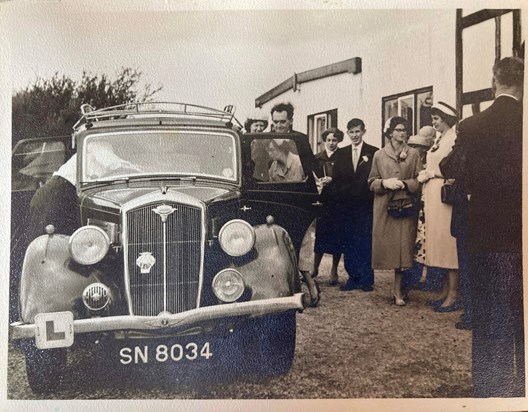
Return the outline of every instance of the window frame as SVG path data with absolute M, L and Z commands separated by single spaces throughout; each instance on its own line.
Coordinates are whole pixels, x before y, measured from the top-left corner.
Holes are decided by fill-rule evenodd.
M 398 103 L 398 115 L 400 115 L 401 105 L 401 100 L 410 96 L 414 97 L 413 98 L 413 119 L 410 125 L 412 130 L 408 130 L 408 137 L 417 133 L 418 127 L 418 96 L 425 93 L 430 93 L 433 97 L 433 86 L 431 85 L 399 93 L 393 94 L 388 96 L 382 97 L 381 108 L 381 126 L 380 130 L 383 130 L 386 120 L 387 122 L 388 117 L 385 112 L 385 106 L 387 102 L 397 99 Z M 382 146 L 386 145 L 385 144 L 385 136 L 382 136 Z

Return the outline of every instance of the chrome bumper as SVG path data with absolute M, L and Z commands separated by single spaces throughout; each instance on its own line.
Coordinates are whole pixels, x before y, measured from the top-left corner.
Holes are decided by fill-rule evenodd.
M 293 296 L 254 301 L 218 305 L 199 308 L 176 314 L 164 314 L 156 316 L 139 316 L 127 315 L 74 320 L 73 325 L 75 334 L 116 331 L 135 330 L 151 331 L 193 326 L 198 323 L 224 318 L 244 316 L 260 316 L 278 313 L 293 309 L 300 310 L 304 309 L 302 293 L 298 293 Z M 35 338 L 36 332 L 36 324 L 26 324 L 19 322 L 10 324 L 10 338 L 14 340 Z

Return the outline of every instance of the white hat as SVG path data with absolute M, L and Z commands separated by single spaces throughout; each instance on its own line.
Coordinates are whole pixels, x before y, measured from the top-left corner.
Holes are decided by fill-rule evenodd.
M 458 116 L 456 109 L 442 101 L 438 101 L 438 102 L 432 105 L 432 108 L 438 110 L 447 115 L 455 117 L 459 117 Z

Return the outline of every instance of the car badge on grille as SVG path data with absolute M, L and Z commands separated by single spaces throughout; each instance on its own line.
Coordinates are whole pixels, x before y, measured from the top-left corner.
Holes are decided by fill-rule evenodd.
M 162 222 L 165 223 L 167 219 L 168 216 L 173 213 L 176 209 L 169 205 L 162 204 L 164 205 L 160 205 L 154 209 L 152 209 L 152 211 L 159 215 L 162 219 Z
M 140 252 L 140 256 L 139 256 L 136 261 L 137 267 L 138 265 L 140 269 L 142 274 L 146 274 L 150 273 L 151 267 L 155 264 L 156 260 L 152 254 L 151 252 Z

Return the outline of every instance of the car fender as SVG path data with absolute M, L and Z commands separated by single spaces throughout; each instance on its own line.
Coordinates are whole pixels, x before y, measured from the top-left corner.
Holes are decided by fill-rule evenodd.
M 79 265 L 71 259 L 68 249 L 69 236 L 58 234 L 40 236 L 30 243 L 26 251 L 23 266 L 20 284 L 20 314 L 21 320 L 27 323 L 33 323 L 35 315 L 42 313 L 64 311 L 71 311 L 75 313 L 75 305 L 81 298 L 84 288 L 90 284 L 99 281 L 95 275 L 99 272 Z
M 291 239 L 286 230 L 276 224 L 255 225 L 255 244 L 252 252 L 254 257 L 241 264 L 237 268 L 243 276 L 247 287 L 251 289 L 252 293 L 251 300 L 290 296 L 299 291 L 300 287 L 296 253 Z

